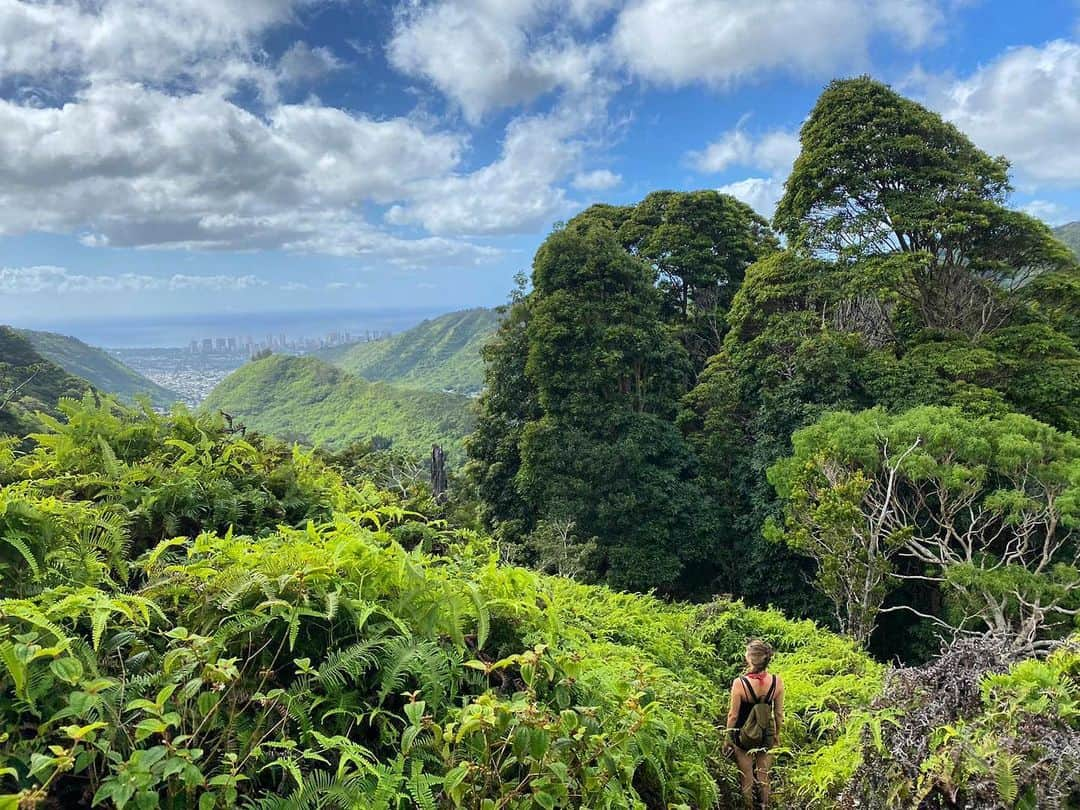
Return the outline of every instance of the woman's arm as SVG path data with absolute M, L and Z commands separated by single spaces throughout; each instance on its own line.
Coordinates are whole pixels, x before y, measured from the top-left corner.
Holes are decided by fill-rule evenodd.
M 773 702 L 773 709 L 775 724 L 775 732 L 774 741 L 776 746 L 780 746 L 781 732 L 783 724 L 783 712 L 784 690 L 783 680 L 779 680 L 776 693 Z
M 727 738 L 730 742 L 732 737 L 731 732 L 735 727 L 738 718 L 742 700 L 742 694 L 738 687 L 738 682 L 737 680 L 732 683 L 730 695 L 730 706 L 726 721 L 726 732 Z

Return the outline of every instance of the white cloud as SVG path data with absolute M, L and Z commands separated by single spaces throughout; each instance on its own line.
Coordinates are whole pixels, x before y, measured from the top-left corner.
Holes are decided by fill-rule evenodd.
M 13 295 L 42 293 L 57 294 L 83 294 L 98 293 L 194 290 L 220 291 L 249 289 L 265 285 L 265 282 L 252 275 L 233 276 L 221 275 L 197 275 L 177 274 L 167 277 L 158 277 L 140 274 L 127 273 L 112 275 L 87 275 L 72 273 L 64 268 L 53 266 L 33 266 L 17 268 L 0 268 L 0 292 Z
M 587 26 L 597 12 L 613 4 L 613 0 L 443 0 L 402 12 L 386 53 L 394 67 L 409 75 L 423 77 L 460 106 L 467 119 L 476 123 L 489 109 L 524 103 L 557 88 L 582 89 L 590 83 L 603 57 L 602 47 L 577 41 L 572 34 L 579 26 Z
M 632 0 L 618 17 L 612 37 L 615 54 L 634 74 L 651 81 L 677 86 L 698 81 L 722 87 L 772 71 L 820 76 L 865 62 L 872 37 L 883 33 L 904 46 L 916 47 L 935 37 L 943 17 L 936 0 L 686 0 Z
M 572 184 L 576 189 L 587 191 L 599 191 L 611 189 L 619 185 L 622 181 L 622 176 L 605 168 L 591 171 L 578 173 L 573 179 Z
M 545 115 L 519 117 L 508 125 L 499 159 L 471 173 L 450 175 L 414 184 L 411 202 L 390 208 L 387 221 L 398 225 L 418 223 L 431 233 L 450 235 L 503 234 L 534 230 L 549 226 L 553 220 L 569 213 L 570 204 L 560 183 L 576 169 L 586 145 L 582 133 L 588 131 L 602 115 L 602 103 L 580 99 Z
M 281 57 L 278 62 L 277 71 L 280 81 L 287 84 L 297 84 L 317 79 L 326 74 L 343 68 L 344 64 L 326 47 L 312 47 L 305 42 L 300 41 L 293 44 Z
M 784 183 L 800 150 L 798 134 L 784 130 L 773 130 L 757 136 L 746 132 L 741 123 L 736 128 L 725 133 L 702 150 L 688 153 L 687 162 L 698 171 L 704 173 L 720 173 L 736 166 L 762 173 L 723 185 L 718 190 L 745 202 L 766 218 L 772 218 L 776 204 L 782 195 Z
M 1021 185 L 1070 186 L 1080 182 L 1080 71 L 1080 43 L 1058 40 L 1041 47 L 1013 48 L 965 79 L 922 77 L 926 101 L 955 124 L 981 147 L 995 154 L 1003 154 L 1012 161 Z
M 745 203 L 767 219 L 772 217 L 775 211 L 776 205 L 783 193 L 784 178 L 774 176 L 772 177 L 751 177 L 720 186 L 717 190 L 722 193 L 729 194 Z
M 93 2 L 27 2 L 23 0 L 0 0 L 0 76 L 38 77 L 44 80 L 74 72 L 90 81 L 122 81 L 171 82 L 183 77 L 203 80 L 221 74 L 222 64 L 252 58 L 255 38 L 275 25 L 289 21 L 296 9 L 314 0 L 97 0 Z
M 781 130 L 771 131 L 757 138 L 745 132 L 741 127 L 729 131 L 701 151 L 691 153 L 687 156 L 690 164 L 699 171 L 706 173 L 719 173 L 733 166 L 745 166 L 765 170 L 775 174 L 789 172 L 800 149 L 798 134 Z
M 1020 206 L 1020 210 L 1047 223 L 1052 226 L 1063 224 L 1073 219 L 1066 207 L 1056 202 L 1040 199 L 1033 199 Z
M 136 85 L 94 85 L 61 108 L 35 108 L 0 100 L 0 233 L 41 231 L 81 233 L 83 244 L 221 249 L 279 248 L 406 257 L 411 262 L 421 254 L 450 256 L 470 262 L 490 251 L 440 240 L 406 240 L 393 237 L 365 221 L 359 207 L 366 201 L 387 203 L 410 196 L 414 182 L 447 175 L 458 165 L 465 142 L 459 135 L 429 131 L 404 118 L 377 120 L 326 107 L 302 105 L 277 105 L 264 120 L 221 96 L 207 92 L 178 96 Z

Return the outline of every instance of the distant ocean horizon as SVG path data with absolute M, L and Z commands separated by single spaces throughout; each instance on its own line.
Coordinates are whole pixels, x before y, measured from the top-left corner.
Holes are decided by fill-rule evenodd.
M 445 309 L 316 310 L 233 313 L 197 313 L 150 317 L 123 317 L 71 318 L 16 320 L 12 326 L 59 333 L 75 337 L 88 344 L 110 349 L 185 347 L 193 340 L 250 336 L 258 341 L 268 336 L 285 334 L 288 339 L 325 336 L 328 332 L 349 332 L 355 335 L 370 331 L 400 332 L 428 319 L 453 310 Z

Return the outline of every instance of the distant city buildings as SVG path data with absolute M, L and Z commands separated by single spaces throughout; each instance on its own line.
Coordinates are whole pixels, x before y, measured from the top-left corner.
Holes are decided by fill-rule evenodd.
M 354 334 L 349 331 L 334 330 L 321 337 L 303 337 L 291 339 L 284 333 L 268 334 L 262 340 L 256 341 L 251 335 L 245 336 L 207 337 L 190 341 L 187 350 L 190 354 L 239 356 L 246 358 L 268 349 L 276 352 L 296 354 L 304 354 L 328 348 L 384 339 L 390 337 L 392 333 L 387 330 L 366 330 Z

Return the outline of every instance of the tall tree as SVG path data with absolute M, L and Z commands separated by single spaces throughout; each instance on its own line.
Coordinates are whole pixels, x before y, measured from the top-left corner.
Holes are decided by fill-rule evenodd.
M 749 266 L 780 247 L 767 222 L 742 201 L 710 189 L 687 192 L 655 191 L 633 206 L 594 205 L 568 222 L 568 229 L 586 227 L 597 221 L 608 223 L 625 249 L 651 266 L 662 297 L 662 318 L 674 326 L 699 371 L 707 359 L 719 349 L 726 327 L 724 315 Z
M 852 284 L 853 302 L 863 303 L 849 317 L 863 331 L 868 331 L 867 317 L 883 328 L 893 305 L 912 313 L 915 325 L 978 336 L 1007 321 L 1015 291 L 1036 276 L 1076 264 L 1071 254 L 1040 221 L 1004 207 L 1009 187 L 1007 160 L 984 153 L 942 117 L 866 77 L 832 82 L 822 94 L 801 131 L 801 150 L 773 220 L 794 249 L 829 258 Z
M 615 585 L 628 588 L 675 587 L 686 561 L 703 556 L 702 495 L 695 482 L 695 465 L 673 420 L 678 400 L 692 373 L 686 352 L 660 321 L 660 299 L 649 266 L 627 254 L 605 222 L 555 231 L 536 253 L 527 334 L 526 376 L 535 388 L 540 416 L 523 427 L 516 487 L 537 516 L 548 521 L 573 521 L 582 536 L 597 538 L 596 575 Z

